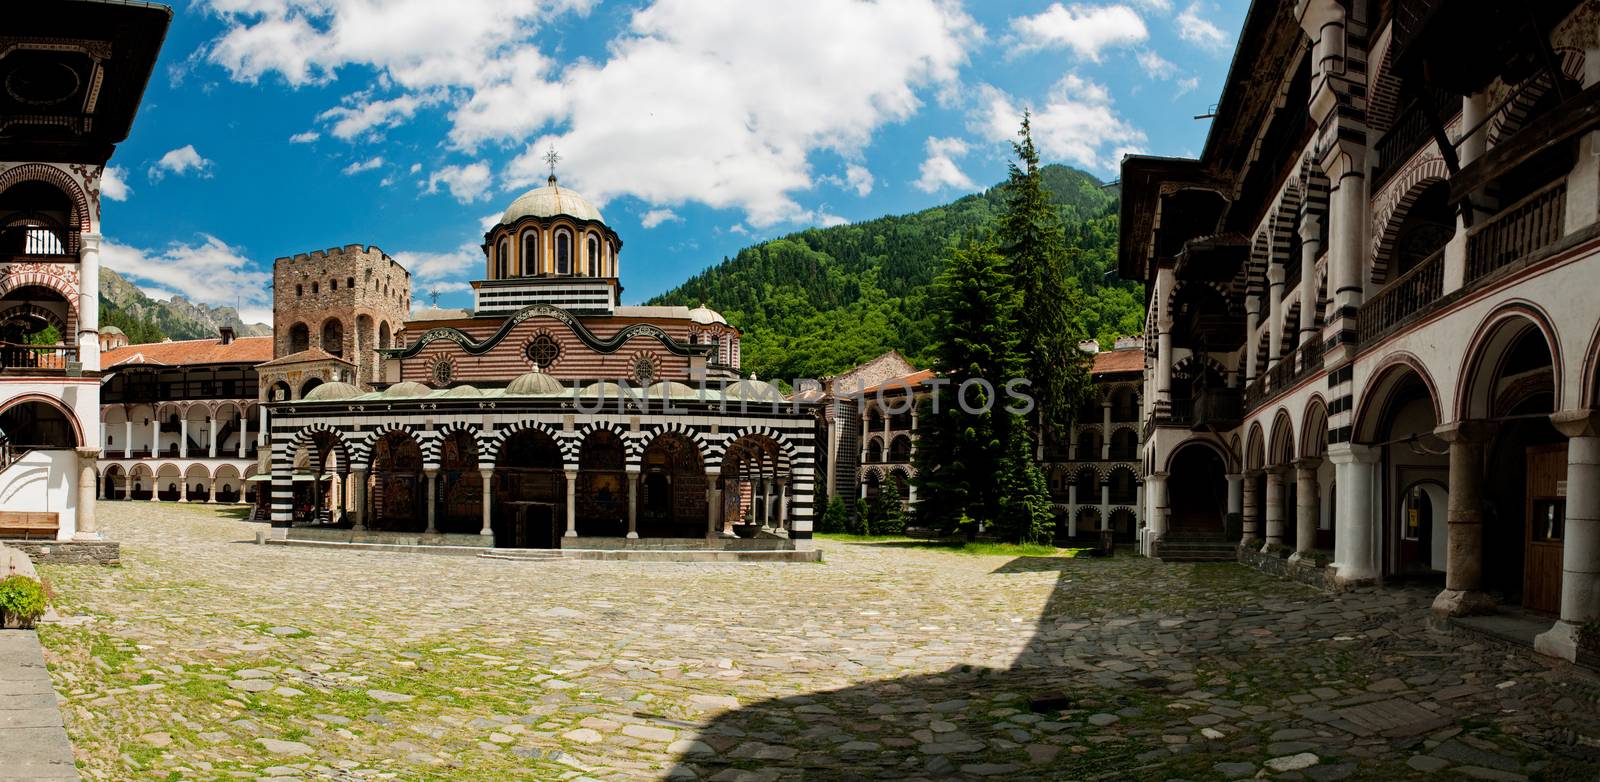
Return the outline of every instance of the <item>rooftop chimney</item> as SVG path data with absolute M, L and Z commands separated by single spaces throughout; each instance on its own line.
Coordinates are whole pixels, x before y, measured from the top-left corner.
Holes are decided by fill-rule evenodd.
M 235 329 L 231 326 L 223 326 L 219 328 L 220 336 L 220 344 L 225 345 L 231 344 L 235 338 Z

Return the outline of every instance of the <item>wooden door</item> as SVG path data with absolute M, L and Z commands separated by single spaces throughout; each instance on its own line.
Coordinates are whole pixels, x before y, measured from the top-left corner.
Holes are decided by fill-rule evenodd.
M 1564 489 L 1567 463 L 1566 444 L 1529 447 L 1526 453 L 1527 465 L 1525 519 L 1524 609 L 1556 615 L 1560 607 L 1565 507 Z

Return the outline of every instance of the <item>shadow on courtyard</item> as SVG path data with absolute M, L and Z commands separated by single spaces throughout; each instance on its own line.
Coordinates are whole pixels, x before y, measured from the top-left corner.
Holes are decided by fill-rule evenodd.
M 1084 709 L 1088 713 L 1162 714 L 1157 695 L 1173 684 L 1165 678 L 1113 662 L 1116 652 L 1097 643 L 1075 644 L 1081 625 L 1098 619 L 1070 615 L 1074 607 L 1066 605 L 1072 578 L 1095 577 L 1099 560 L 1039 556 L 1014 558 L 992 572 L 998 574 L 1053 572 L 1060 574 L 1035 625 L 1018 631 L 1033 634 L 1010 668 L 958 665 L 933 674 L 903 677 L 754 703 L 720 715 L 694 737 L 701 744 L 680 755 L 668 779 L 874 780 L 906 778 L 961 778 L 1002 775 L 1028 779 L 1071 778 L 1137 768 L 1150 744 L 1135 742 L 1068 748 L 1079 740 L 1067 737 L 1061 710 Z M 1149 737 L 1159 748 L 1159 736 Z

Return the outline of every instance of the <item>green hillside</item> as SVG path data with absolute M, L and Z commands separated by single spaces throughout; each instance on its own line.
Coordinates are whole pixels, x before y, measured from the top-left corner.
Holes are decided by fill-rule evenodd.
M 773 378 L 819 377 L 839 372 L 893 348 L 923 367 L 931 363 L 932 324 L 941 316 L 931 306 L 932 283 L 952 241 L 992 230 L 1003 204 L 998 187 L 920 212 L 828 228 L 809 229 L 749 247 L 647 303 L 695 306 L 701 302 L 723 313 L 742 333 L 742 368 Z M 1116 336 L 1139 333 L 1143 324 L 1140 287 L 1106 276 L 1115 268 L 1118 194 L 1088 174 L 1053 164 L 1042 169 L 1066 227 L 1071 253 L 1070 270 L 1088 290 L 1093 311 L 1084 315 L 1090 331 L 1104 343 Z

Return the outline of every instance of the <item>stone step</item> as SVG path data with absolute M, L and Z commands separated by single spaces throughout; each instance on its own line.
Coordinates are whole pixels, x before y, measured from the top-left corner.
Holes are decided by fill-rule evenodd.
M 506 560 L 533 561 L 549 561 L 562 559 L 564 555 L 557 549 L 500 549 L 498 550 L 488 550 L 478 554 L 479 558 Z

